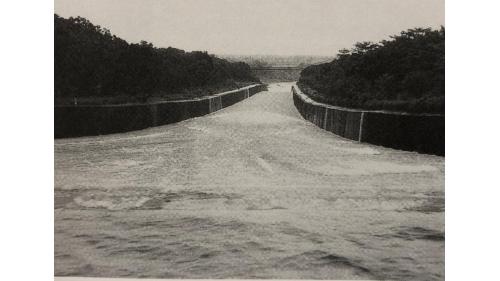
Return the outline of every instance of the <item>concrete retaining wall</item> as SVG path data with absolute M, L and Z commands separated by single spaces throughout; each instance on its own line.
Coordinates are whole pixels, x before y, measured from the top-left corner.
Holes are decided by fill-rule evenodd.
M 348 139 L 404 150 L 440 155 L 444 156 L 445 152 L 445 116 L 438 114 L 411 114 L 395 112 L 359 110 L 332 106 L 316 102 L 301 92 L 297 86 L 292 86 L 292 91 L 294 103 L 299 112 L 305 119 L 326 130 Z
M 169 101 L 146 104 L 79 106 L 55 106 L 54 111 L 54 133 L 56 138 L 87 136 L 107 134 L 125 132 L 178 122 L 183 120 L 208 114 L 234 104 L 255 94 L 266 89 L 266 85 L 258 84 L 223 93 L 194 100 Z

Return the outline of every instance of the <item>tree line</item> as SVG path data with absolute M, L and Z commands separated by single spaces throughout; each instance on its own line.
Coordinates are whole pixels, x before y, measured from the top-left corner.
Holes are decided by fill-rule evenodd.
M 155 95 L 167 96 L 195 90 L 210 91 L 221 88 L 235 88 L 243 84 L 259 82 L 251 73 L 250 67 L 246 64 L 241 62 L 229 62 L 201 51 L 186 52 L 182 50 L 170 47 L 166 48 L 156 48 L 150 43 L 142 41 L 138 44 L 129 43 L 113 34 L 107 29 L 93 24 L 87 19 L 80 17 L 63 18 L 55 14 L 55 64 L 55 98 L 76 97 L 127 96 L 133 99 L 145 100 L 149 97 Z
M 423 28 L 409 29 L 378 43 L 366 42 L 357 42 L 351 50 L 345 49 L 341 50 L 333 61 L 324 64 L 309 66 L 302 71 L 298 84 L 301 89 L 313 98 L 319 101 L 338 106 L 367 109 L 404 111 L 422 113 L 444 113 L 445 109 L 445 27 L 439 29 Z

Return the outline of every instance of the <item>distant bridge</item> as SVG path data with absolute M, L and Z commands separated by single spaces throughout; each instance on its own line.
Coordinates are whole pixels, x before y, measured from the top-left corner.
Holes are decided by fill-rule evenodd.
M 250 67 L 253 74 L 257 77 L 263 82 L 267 83 L 274 82 L 284 82 L 286 81 L 291 82 L 299 80 L 301 71 L 305 68 L 311 65 L 314 65 L 326 63 L 329 61 L 323 61 L 325 62 L 320 62 L 312 64 L 302 65 L 285 65 L 263 66 L 252 66 Z
M 289 66 L 285 65 L 279 66 L 251 66 L 251 69 L 254 70 L 301 70 L 311 65 L 317 65 L 327 63 L 328 63 L 332 60 L 327 60 L 329 61 L 324 61 L 311 64 L 302 65 L 294 66 Z
M 264 67 L 251 67 L 252 70 L 301 70 L 305 68 L 307 66 L 268 66 Z
M 287 81 L 289 82 L 298 81 L 300 76 L 301 71 L 306 67 L 304 66 L 265 66 L 261 67 L 251 67 L 251 72 L 263 82 L 265 83 L 278 82 L 283 82 Z

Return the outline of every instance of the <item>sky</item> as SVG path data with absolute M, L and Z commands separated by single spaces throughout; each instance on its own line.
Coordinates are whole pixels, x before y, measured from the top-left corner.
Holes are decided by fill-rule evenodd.
M 419 27 L 429 27 L 438 28 L 445 25 L 444 0 L 55 0 L 55 13 L 63 17 L 80 16 L 87 18 L 94 24 L 107 28 L 114 34 L 132 43 L 136 43 L 144 40 L 152 43 L 157 47 L 174 47 L 188 51 L 199 50 L 215 54 L 254 55 L 311 55 L 334 56 L 341 48 L 351 48 L 355 42 L 368 41 L 377 42 L 408 28 Z

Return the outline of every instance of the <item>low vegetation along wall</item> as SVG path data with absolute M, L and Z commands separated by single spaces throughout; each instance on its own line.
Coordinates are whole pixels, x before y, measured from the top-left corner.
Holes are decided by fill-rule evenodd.
M 292 91 L 294 103 L 301 115 L 307 120 L 324 129 L 342 137 L 356 141 L 365 142 L 397 149 L 440 155 L 444 156 L 445 152 L 445 116 L 438 114 L 411 114 L 395 112 L 361 110 L 357 110 L 332 106 L 316 102 L 301 92 L 297 86 L 292 86 Z
M 198 99 L 160 102 L 144 104 L 112 105 L 60 106 L 55 106 L 54 111 L 54 126 L 55 138 L 87 136 L 107 134 L 124 132 L 142 129 L 176 122 L 191 118 L 205 115 L 216 111 L 234 104 L 255 94 L 266 89 L 266 85 L 258 84 L 219 94 Z

